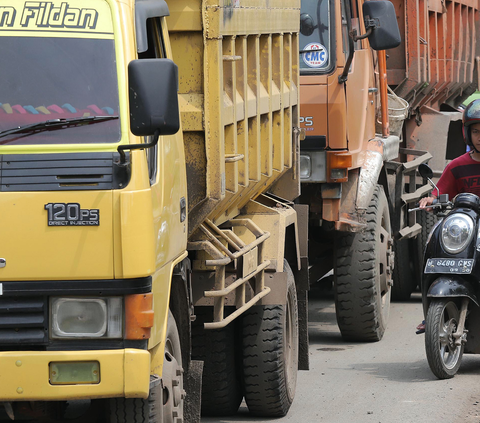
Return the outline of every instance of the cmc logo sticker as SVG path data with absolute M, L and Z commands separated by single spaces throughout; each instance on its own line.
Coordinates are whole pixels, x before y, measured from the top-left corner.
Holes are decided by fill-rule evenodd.
M 308 50 L 312 52 L 306 52 L 302 53 L 304 63 L 308 66 L 314 68 L 319 68 L 324 67 L 328 60 L 328 53 L 326 49 L 322 44 L 318 43 L 310 43 L 304 47 L 303 51 Z

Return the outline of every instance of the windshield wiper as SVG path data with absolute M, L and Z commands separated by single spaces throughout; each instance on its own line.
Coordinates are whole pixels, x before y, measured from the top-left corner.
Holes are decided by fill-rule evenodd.
M 84 117 L 65 119 L 54 119 L 9 129 L 0 132 L 0 138 L 2 138 L 13 134 L 28 133 L 32 133 L 60 129 L 77 126 L 81 126 L 115 119 L 118 119 L 118 116 L 84 116 Z

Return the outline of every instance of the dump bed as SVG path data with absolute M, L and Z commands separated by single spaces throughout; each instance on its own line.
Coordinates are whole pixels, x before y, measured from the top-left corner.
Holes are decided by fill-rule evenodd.
M 478 65 L 477 61 L 479 46 L 476 42 L 479 19 L 478 12 L 479 0 L 455 0 L 451 1 L 435 0 L 392 0 L 395 6 L 403 42 L 399 48 L 388 51 L 388 83 L 397 87 L 394 91 L 409 102 L 412 110 L 425 106 L 438 110 L 443 102 L 455 108 L 477 88 L 478 74 Z
M 207 218 L 218 224 L 235 217 L 246 203 L 272 187 L 283 175 L 287 189 L 278 189 L 284 196 L 294 198 L 298 195 L 299 187 L 294 154 L 298 143 L 294 130 L 298 125 L 298 40 L 300 0 L 167 0 L 170 12 L 168 24 L 174 60 L 179 67 L 179 93 L 187 166 L 189 213 L 189 233 L 191 233 Z

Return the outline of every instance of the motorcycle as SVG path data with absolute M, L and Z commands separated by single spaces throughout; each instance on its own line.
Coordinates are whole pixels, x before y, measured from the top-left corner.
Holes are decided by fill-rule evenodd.
M 432 229 L 428 237 L 424 254 L 423 272 L 421 282 L 422 303 L 425 316 L 425 341 L 426 355 L 431 370 L 438 379 L 446 379 L 454 377 L 458 370 L 464 353 L 480 354 L 480 310 L 478 298 L 480 287 L 480 197 L 470 193 L 460 193 L 450 202 L 447 195 L 438 195 L 431 207 L 441 218 Z M 439 192 L 432 180 L 433 173 L 427 165 L 420 165 L 419 173 Z M 420 210 L 415 208 L 408 211 Z

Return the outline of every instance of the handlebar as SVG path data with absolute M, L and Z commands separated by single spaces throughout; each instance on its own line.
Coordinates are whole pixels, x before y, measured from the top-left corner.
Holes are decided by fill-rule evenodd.
M 430 209 L 428 208 L 437 209 L 444 209 L 453 204 L 449 201 L 445 202 L 439 202 L 438 199 L 434 199 L 431 205 L 430 205 L 425 208 L 420 208 L 418 203 L 415 204 L 415 208 L 409 209 L 408 208 L 408 212 L 410 212 L 422 210 L 427 211 L 427 208 Z

